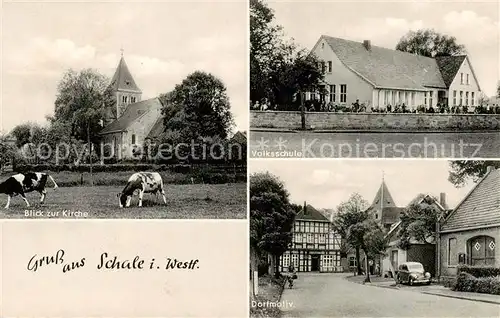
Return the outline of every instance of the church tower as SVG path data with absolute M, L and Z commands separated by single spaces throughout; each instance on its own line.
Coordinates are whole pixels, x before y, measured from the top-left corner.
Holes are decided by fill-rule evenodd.
M 397 207 L 387 186 L 385 182 L 384 178 L 382 178 L 382 182 L 369 208 L 370 212 L 374 217 L 378 221 L 385 227 L 383 228 L 389 229 L 392 225 L 398 221 L 400 212 L 402 211 L 402 208 Z
M 123 113 L 127 106 L 127 105 L 141 101 L 142 92 L 137 85 L 134 80 L 123 57 L 123 51 L 117 68 L 111 81 L 110 86 L 116 99 L 116 118 L 119 118 Z

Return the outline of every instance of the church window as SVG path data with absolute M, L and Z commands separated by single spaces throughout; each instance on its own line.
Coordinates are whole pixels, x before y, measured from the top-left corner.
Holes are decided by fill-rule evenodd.
M 136 142 L 136 135 L 134 134 L 132 134 L 132 144 L 135 144 Z
M 122 102 L 125 103 L 126 101 L 126 96 L 122 96 Z

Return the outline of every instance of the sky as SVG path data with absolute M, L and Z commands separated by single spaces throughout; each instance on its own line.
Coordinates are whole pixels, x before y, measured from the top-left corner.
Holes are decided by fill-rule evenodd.
M 71 68 L 77 70 L 90 67 L 111 78 L 118 64 L 123 47 L 125 60 L 136 82 L 143 93 L 143 99 L 151 98 L 170 91 L 188 75 L 196 70 L 209 72 L 221 79 L 226 85 L 237 130 L 248 130 L 247 93 L 248 89 L 247 60 L 248 7 L 244 0 L 221 1 L 208 0 L 193 2 L 159 2 L 139 3 L 135 2 L 51 3 L 3 3 L 2 28 L 2 93 L 0 120 L 2 133 L 23 122 L 29 121 L 45 123 L 45 116 L 53 113 L 57 86 L 65 71 Z
M 458 43 L 465 45 L 467 51 L 481 88 L 486 95 L 490 97 L 496 95 L 496 86 L 500 77 L 500 52 L 500 37 L 499 20 L 500 2 L 496 0 L 468 1 L 431 1 L 419 0 L 379 1 L 375 0 L 369 1 L 301 1 L 293 0 L 275 1 L 267 0 L 268 6 L 274 10 L 276 23 L 283 26 L 287 36 L 294 38 L 297 44 L 310 51 L 322 34 L 356 41 L 371 40 L 372 45 L 394 49 L 400 38 L 409 31 L 424 28 L 432 28 L 440 33 L 456 37 Z
M 453 209 L 467 194 L 472 188 L 474 184 L 471 179 L 462 188 L 457 188 L 447 180 L 449 171 L 449 162 L 445 160 L 393 160 L 389 159 L 379 160 L 343 160 L 291 159 L 283 160 L 263 159 L 257 160 L 253 159 L 249 167 L 250 173 L 267 171 L 281 179 L 290 194 L 290 201 L 301 205 L 305 201 L 316 208 L 334 209 L 342 202 L 346 202 L 353 193 L 358 193 L 371 204 L 381 184 L 383 175 L 386 184 L 397 206 L 404 207 L 420 193 L 429 194 L 439 198 L 440 193 L 445 193 L 448 206 Z

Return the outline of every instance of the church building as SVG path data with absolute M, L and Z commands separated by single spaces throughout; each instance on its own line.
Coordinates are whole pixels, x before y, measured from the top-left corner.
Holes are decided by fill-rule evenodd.
M 112 110 L 105 121 L 105 126 L 100 133 L 103 143 L 111 145 L 114 151 L 114 157 L 118 159 L 125 159 L 133 157 L 134 153 L 146 144 L 146 140 L 150 138 L 153 130 L 157 133 L 161 133 L 163 126 L 163 118 L 161 113 L 162 105 L 158 97 L 142 100 L 142 92 L 133 77 L 122 55 L 117 68 L 111 81 L 110 86 L 116 101 L 116 109 Z

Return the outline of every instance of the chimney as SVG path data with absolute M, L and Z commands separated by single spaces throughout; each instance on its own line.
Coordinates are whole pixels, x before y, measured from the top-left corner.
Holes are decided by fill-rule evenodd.
M 363 45 L 366 49 L 366 50 L 370 51 L 371 49 L 371 41 L 369 40 L 365 40 L 363 41 Z
M 440 198 L 439 202 L 442 207 L 446 208 L 446 194 L 442 192 L 441 194 L 440 192 Z
M 306 201 L 304 201 L 303 212 L 304 210 L 304 215 L 307 215 L 307 208 Z

